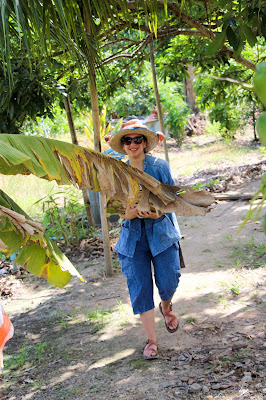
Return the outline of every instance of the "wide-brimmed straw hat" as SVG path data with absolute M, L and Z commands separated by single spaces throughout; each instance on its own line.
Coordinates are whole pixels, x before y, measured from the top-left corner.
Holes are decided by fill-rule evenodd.
M 110 147 L 119 153 L 123 154 L 127 154 L 125 151 L 121 142 L 122 137 L 131 134 L 144 135 L 147 140 L 146 152 L 150 151 L 160 142 L 161 138 L 159 134 L 149 129 L 139 119 L 133 119 L 121 125 L 120 130 L 115 132 L 110 136 L 104 139 L 109 142 Z

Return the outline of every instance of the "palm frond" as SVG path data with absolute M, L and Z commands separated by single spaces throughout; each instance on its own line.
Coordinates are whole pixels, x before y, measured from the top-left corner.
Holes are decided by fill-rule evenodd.
M 169 212 L 175 212 L 179 215 L 191 216 L 196 215 L 204 215 L 215 200 L 209 192 L 203 190 L 195 191 L 187 187 L 165 185 L 149 175 L 121 161 L 89 149 L 69 143 L 40 137 L 33 137 L 3 134 L 0 137 L 0 173 L 7 175 L 21 174 L 25 175 L 33 174 L 40 178 L 54 180 L 59 184 L 72 184 L 81 189 L 100 191 L 111 198 L 120 202 L 124 207 L 137 204 L 143 210 L 148 210 L 152 207 L 158 212 L 162 213 Z M 142 185 L 142 191 L 140 194 L 140 185 Z
M 46 0 L 42 2 L 38 0 L 2 0 L 0 4 L 0 54 L 2 60 L 11 78 L 11 61 L 14 49 L 17 51 L 17 45 L 13 48 L 12 41 L 12 37 L 18 36 L 26 48 L 29 59 L 46 56 L 48 61 L 53 45 L 59 50 L 68 51 L 73 59 L 80 63 L 86 62 L 90 65 L 92 58 L 97 64 L 99 61 L 99 53 L 97 43 L 97 36 L 100 25 L 108 26 L 110 21 L 115 26 L 119 27 L 119 22 L 121 17 L 126 21 L 130 22 L 128 3 L 126 0 L 81 0 L 81 2 L 57 0 Z M 143 10 L 144 15 L 147 17 L 151 27 L 156 31 L 157 21 L 157 0 L 150 0 L 148 3 L 144 0 L 140 0 L 134 4 L 134 12 L 136 12 L 136 18 L 140 16 L 139 9 Z M 89 34 L 86 29 L 85 14 L 89 22 L 91 30 Z M 34 43 L 38 43 L 37 49 Z

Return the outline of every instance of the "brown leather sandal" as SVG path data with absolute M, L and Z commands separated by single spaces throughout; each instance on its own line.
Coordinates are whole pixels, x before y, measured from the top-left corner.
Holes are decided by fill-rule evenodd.
M 146 359 L 155 359 L 159 358 L 157 344 L 157 342 L 150 339 L 148 339 L 146 343 L 146 345 L 143 352 L 143 358 Z M 145 355 L 145 351 L 149 351 L 150 353 L 149 355 Z M 155 348 L 157 349 L 152 348 L 152 345 L 157 347 Z
M 160 311 L 162 314 L 164 318 L 165 326 L 168 332 L 172 333 L 178 330 L 179 324 L 176 315 L 173 314 L 172 309 L 172 303 L 170 303 L 169 310 L 170 311 L 164 312 L 162 309 L 161 303 L 160 302 L 159 307 Z M 177 327 L 173 329 L 172 329 L 168 326 L 171 325 L 174 320 L 177 320 Z M 166 322 L 166 318 L 164 317 L 168 317 L 171 318 L 170 321 Z

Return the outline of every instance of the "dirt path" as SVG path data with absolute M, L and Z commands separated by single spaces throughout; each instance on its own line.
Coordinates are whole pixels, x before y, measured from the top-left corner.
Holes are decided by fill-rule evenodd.
M 3 305 L 14 323 L 15 335 L 5 349 L 5 368 L 1 383 L 2 399 L 52 399 L 131 399 L 135 400 L 198 399 L 237 399 L 262 400 L 266 398 L 265 371 L 264 311 L 266 297 L 263 286 L 265 257 L 261 257 L 265 238 L 260 221 L 250 223 L 237 235 L 239 227 L 248 207 L 248 202 L 235 201 L 231 202 L 219 202 L 214 210 L 204 217 L 192 218 L 178 218 L 184 238 L 181 243 L 187 266 L 183 271 L 179 289 L 174 297 L 173 308 L 180 318 L 180 329 L 173 335 L 167 333 L 157 307 L 156 319 L 160 356 L 158 360 L 146 361 L 141 358 L 144 341 L 143 333 L 138 318 L 132 315 L 125 280 L 116 259 L 116 274 L 111 278 L 104 277 L 102 260 L 89 261 L 85 259 L 81 261 L 73 260 L 88 283 L 82 284 L 73 278 L 67 287 L 61 290 L 49 286 L 32 277 L 27 277 L 17 288 L 13 297 Z M 261 180 L 255 180 L 236 189 L 242 192 L 251 192 L 257 189 Z M 160 300 L 156 294 L 156 305 Z

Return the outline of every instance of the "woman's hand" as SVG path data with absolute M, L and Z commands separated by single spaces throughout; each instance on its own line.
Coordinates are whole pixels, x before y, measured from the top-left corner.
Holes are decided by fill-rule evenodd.
M 158 219 L 163 214 L 159 212 L 158 215 L 156 212 L 148 211 L 147 212 L 138 210 L 137 208 L 132 208 L 129 206 L 127 206 L 125 213 L 125 214 L 121 216 L 123 218 L 127 220 L 130 220 L 136 218 L 136 217 L 141 219 L 143 218 Z
M 159 217 L 163 214 L 160 213 L 156 214 L 158 213 L 150 211 L 144 212 L 145 211 L 140 211 L 136 209 L 137 211 L 137 217 L 140 218 L 145 218 L 156 219 L 161 218 Z
M 138 210 L 136 208 L 132 208 L 129 206 L 127 206 L 125 213 L 123 216 L 124 219 L 130 220 L 135 218 L 138 217 Z

